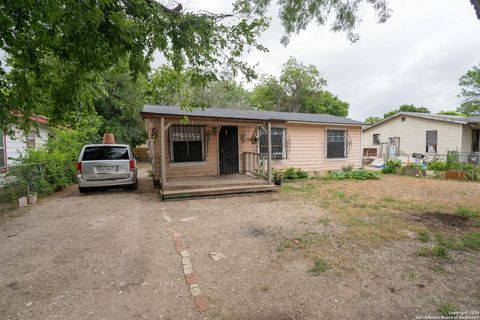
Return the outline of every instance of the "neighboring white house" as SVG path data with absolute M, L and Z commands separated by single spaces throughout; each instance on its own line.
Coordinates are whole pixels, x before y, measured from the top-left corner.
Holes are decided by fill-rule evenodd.
M 41 116 L 30 117 L 31 119 L 36 122 L 36 128 L 33 126 L 28 134 L 16 129 L 13 136 L 3 135 L 0 131 L 0 172 L 3 171 L 10 164 L 20 157 L 28 148 L 37 148 L 43 146 L 48 140 L 52 133 L 48 125 L 48 119 Z
M 443 157 L 449 152 L 456 151 L 462 155 L 465 162 L 470 154 L 474 152 L 479 152 L 480 128 L 480 117 L 466 117 L 406 112 L 400 112 L 372 125 L 363 128 L 362 133 L 362 145 L 364 156 L 378 157 L 382 157 L 386 155 L 405 156 L 411 157 L 415 153 L 419 153 L 427 156 L 433 159 L 434 156 Z

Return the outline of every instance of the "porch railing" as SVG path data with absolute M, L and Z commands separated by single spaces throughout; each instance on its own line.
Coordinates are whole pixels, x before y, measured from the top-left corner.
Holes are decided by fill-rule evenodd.
M 252 175 L 256 177 L 256 178 L 260 178 L 267 179 L 268 170 L 267 165 L 267 154 L 262 153 L 250 152 L 243 152 L 243 160 L 244 173 Z

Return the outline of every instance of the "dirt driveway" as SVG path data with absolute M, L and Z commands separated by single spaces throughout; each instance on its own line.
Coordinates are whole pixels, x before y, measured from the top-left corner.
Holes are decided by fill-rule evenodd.
M 418 256 L 419 240 L 407 237 L 360 250 L 357 255 L 330 257 L 330 268 L 317 277 L 308 272 L 312 267 L 311 253 L 342 252 L 344 247 L 355 247 L 356 243 L 333 241 L 348 230 L 346 224 L 337 223 L 328 210 L 295 194 L 281 193 L 161 203 L 156 194 L 143 185 L 140 192 L 111 191 L 80 196 L 74 187 L 43 201 L 26 212 L 4 218 L 0 225 L 0 318 L 5 319 L 312 319 L 412 319 L 416 316 L 438 314 L 438 307 L 454 301 L 456 310 L 473 311 L 480 309 L 479 253 L 469 250 L 452 254 L 451 260 L 440 261 Z M 174 231 L 180 234 L 184 246 L 189 252 L 198 283 L 209 304 L 209 310 L 199 314 L 183 277 L 181 256 L 176 252 L 172 236 Z M 219 253 L 219 261 L 212 260 L 211 252 Z

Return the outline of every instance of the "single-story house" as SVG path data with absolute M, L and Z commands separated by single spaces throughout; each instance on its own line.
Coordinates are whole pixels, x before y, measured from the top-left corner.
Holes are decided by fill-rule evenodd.
M 198 109 L 188 112 L 177 107 L 153 105 L 145 105 L 142 113 L 149 139 L 149 153 L 151 158 L 154 181 L 161 186 L 163 191 L 176 187 L 184 188 L 195 180 L 205 187 L 208 183 L 220 185 L 245 184 L 245 174 L 264 178 L 268 184 L 272 181 L 272 170 L 290 167 L 299 168 L 313 175 L 328 170 L 336 170 L 348 165 L 357 168 L 362 167 L 361 144 L 361 128 L 363 123 L 346 118 L 329 115 L 212 108 Z M 238 181 L 230 178 L 237 177 Z M 187 183 L 181 184 L 182 179 Z
M 48 125 L 48 118 L 41 116 L 32 116 L 31 118 L 35 123 L 35 127 L 32 127 L 30 131 L 26 134 L 22 131 L 18 129 L 15 129 L 14 134 L 11 136 L 0 133 L 0 172 L 5 172 L 7 166 L 20 157 L 28 148 L 37 148 L 43 146 L 48 140 L 52 133 Z
M 410 157 L 415 153 L 424 155 L 431 159 L 436 157 L 441 158 L 445 158 L 448 153 L 453 151 L 458 152 L 461 156 L 462 161 L 467 161 L 472 154 L 479 152 L 480 128 L 480 117 L 466 117 L 408 112 L 400 112 L 372 125 L 363 128 L 362 133 L 362 139 L 363 155 L 367 157 L 401 156 Z

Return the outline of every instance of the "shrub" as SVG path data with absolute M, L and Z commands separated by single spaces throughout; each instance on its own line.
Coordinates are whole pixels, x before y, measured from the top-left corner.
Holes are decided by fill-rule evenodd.
M 304 171 L 300 169 L 296 169 L 296 168 L 291 167 L 286 169 L 285 170 L 283 173 L 283 177 L 288 180 L 292 180 L 303 179 L 308 178 L 308 172 Z
M 47 195 L 51 193 L 62 189 L 70 184 L 75 182 L 76 178 L 76 159 L 82 147 L 86 144 L 94 142 L 98 140 L 97 130 L 99 121 L 94 122 L 90 122 L 83 127 L 77 130 L 69 129 L 54 129 L 54 137 L 50 138 L 46 144 L 42 147 L 37 149 L 28 149 L 26 153 L 19 159 L 15 163 L 8 171 L 8 175 L 14 177 L 18 182 L 27 184 L 30 190 L 40 195 Z
M 298 179 L 303 179 L 308 178 L 308 172 L 304 171 L 300 169 L 298 169 L 297 168 L 296 173 Z
M 379 178 L 378 174 L 370 171 L 362 170 L 353 170 L 349 171 L 333 171 L 329 173 L 328 174 L 329 178 L 335 180 L 342 180 L 349 179 L 362 180 L 377 179 Z
M 447 155 L 446 164 L 447 170 L 453 170 L 460 169 L 461 164 L 460 164 L 459 160 L 459 156 L 458 153 L 454 152 L 452 152 Z
M 444 171 L 448 170 L 447 163 L 443 161 L 438 160 L 434 160 L 430 162 L 429 162 L 427 167 L 429 170 L 438 171 Z
M 291 167 L 286 169 L 285 168 L 284 174 L 284 178 L 288 180 L 294 180 L 298 178 L 297 173 L 295 169 L 296 168 Z
M 384 168 L 382 168 L 382 173 L 387 174 L 396 173 L 396 169 L 402 167 L 402 163 L 401 160 L 397 159 L 387 159 L 385 162 Z

